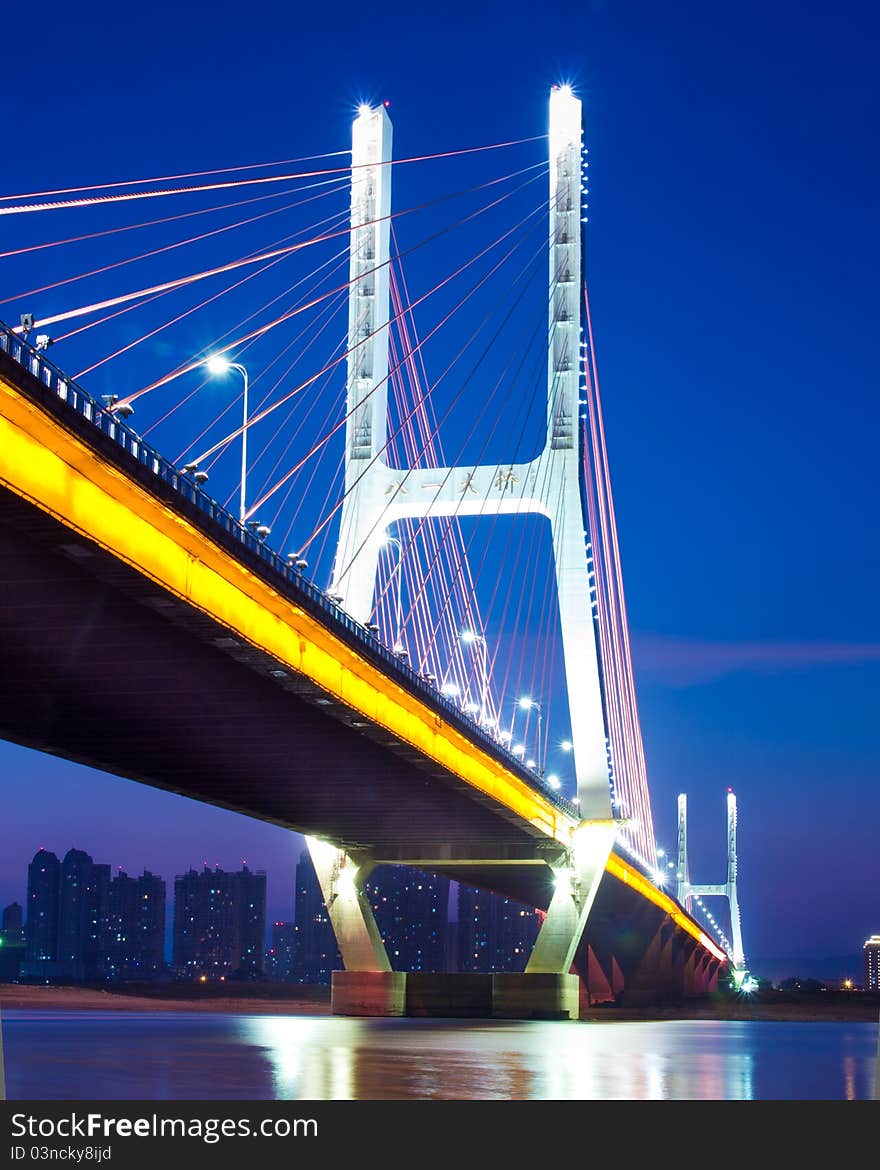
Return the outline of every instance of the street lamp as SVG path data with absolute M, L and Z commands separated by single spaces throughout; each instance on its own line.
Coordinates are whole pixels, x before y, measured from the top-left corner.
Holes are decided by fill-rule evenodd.
M 243 393 L 242 459 L 241 464 L 240 513 L 240 522 L 244 525 L 246 518 L 246 481 L 247 459 L 248 395 L 248 374 L 246 368 L 239 363 L 231 362 L 222 355 L 218 354 L 210 357 L 206 360 L 205 364 L 210 374 L 217 376 L 222 375 L 233 369 L 242 374 L 244 386 Z
M 542 723 L 543 717 L 541 704 L 530 697 L 526 696 L 518 699 L 518 706 L 526 711 L 537 710 L 538 716 L 537 743 L 537 748 L 536 755 L 541 762 L 540 769 L 542 775 L 544 769 L 541 749 L 542 741 Z
M 381 542 L 383 546 L 394 545 L 397 549 L 397 561 L 392 576 L 396 576 L 395 628 L 393 643 L 395 648 L 401 644 L 402 606 L 402 546 L 400 540 L 385 533 Z
M 459 640 L 465 645 L 479 644 L 481 649 L 480 658 L 481 677 L 480 698 L 481 699 L 479 709 L 481 721 L 485 720 L 487 703 L 488 685 L 488 667 L 486 638 L 470 629 L 464 629 L 459 634 Z

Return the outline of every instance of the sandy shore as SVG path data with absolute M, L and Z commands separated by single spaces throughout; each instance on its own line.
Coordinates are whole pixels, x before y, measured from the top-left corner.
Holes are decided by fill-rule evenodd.
M 273 987 L 270 994 L 220 996 L 214 995 L 174 997 L 173 989 L 163 987 L 161 995 L 143 995 L 76 987 L 56 987 L 0 984 L 0 1010 L 171 1012 L 208 1012 L 285 1015 L 330 1015 L 329 988 L 304 988 L 295 995 L 283 987 Z M 715 997 L 675 1007 L 616 1007 L 599 1005 L 583 1010 L 581 1018 L 596 1021 L 695 1019 L 853 1022 L 858 1021 L 880 1023 L 880 996 L 868 993 L 828 993 L 824 996 L 798 1000 L 776 992 L 764 992 L 760 997 L 733 999 L 726 997 Z
M 225 1013 L 311 1015 L 330 1014 L 329 990 L 299 997 L 265 996 L 210 996 L 187 998 L 174 998 L 170 996 L 148 996 L 77 987 L 59 987 L 0 984 L 0 1011 L 18 1009 L 41 1010 L 159 1012 L 216 1012 Z

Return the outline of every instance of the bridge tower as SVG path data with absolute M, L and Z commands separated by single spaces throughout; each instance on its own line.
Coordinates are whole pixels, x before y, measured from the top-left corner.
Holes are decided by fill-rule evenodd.
M 554 87 L 549 99 L 548 348 L 546 421 L 541 452 L 529 462 L 438 468 L 390 468 L 386 462 L 391 180 L 391 124 L 385 109 L 362 107 L 353 123 L 345 494 L 330 592 L 354 619 L 366 625 L 371 620 L 380 552 L 388 527 L 403 519 L 540 514 L 550 523 L 571 731 L 581 821 L 564 858 L 551 864 L 554 894 L 525 973 L 559 981 L 570 1001 L 578 978 L 569 972 L 617 833 L 613 810 L 596 625 L 589 586 L 589 546 L 584 485 L 585 470 L 579 399 L 587 377 L 583 309 L 582 238 L 582 104 L 568 86 Z M 331 876 L 358 871 L 358 884 L 346 883 L 349 911 L 339 921 L 362 923 L 352 934 L 351 951 L 361 970 L 388 971 L 387 958 L 377 948 L 374 926 L 360 922 L 369 913 L 360 888 L 369 861 L 361 857 L 355 867 L 315 846 L 313 854 L 327 901 L 340 906 L 340 886 Z M 346 941 L 337 935 L 347 970 Z M 364 945 L 374 956 L 364 967 Z M 419 858 L 421 868 L 430 869 L 429 859 Z
M 728 788 L 727 799 L 727 879 L 725 884 L 695 884 L 690 881 L 687 845 L 687 799 L 685 794 L 679 794 L 678 801 L 677 883 L 677 897 L 680 904 L 691 912 L 693 897 L 719 896 L 726 898 L 729 908 L 733 953 L 731 957 L 735 971 L 745 971 L 745 966 L 737 888 L 737 851 L 736 842 L 737 814 L 736 797 L 732 790 Z
M 384 511 L 388 469 L 384 457 L 387 438 L 387 390 L 389 366 L 390 240 L 392 126 L 386 108 L 362 105 L 353 124 L 349 254 L 350 262 L 345 453 L 345 492 L 341 514 L 339 538 L 331 592 L 357 621 L 368 622 L 385 528 L 379 520 Z
M 587 520 L 582 500 L 583 454 L 579 432 L 580 392 L 585 373 L 583 360 L 581 221 L 581 103 L 566 85 L 552 89 L 549 104 L 549 307 L 546 433 L 542 452 L 530 462 L 426 469 L 392 469 L 385 462 L 387 377 L 390 165 L 391 126 L 385 108 L 361 113 L 354 122 L 347 423 L 345 456 L 346 491 L 331 590 L 354 619 L 367 624 L 372 612 L 379 554 L 387 527 L 404 518 L 541 514 L 550 521 L 578 795 L 583 819 L 611 821 L 612 809 L 597 644 L 589 587 Z

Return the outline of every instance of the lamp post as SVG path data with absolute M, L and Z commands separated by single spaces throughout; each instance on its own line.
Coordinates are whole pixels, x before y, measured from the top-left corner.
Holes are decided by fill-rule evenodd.
M 484 722 L 486 718 L 486 711 L 488 692 L 488 671 L 487 648 L 485 636 L 481 635 L 470 629 L 463 629 L 458 636 L 463 645 L 480 644 L 480 667 L 481 671 L 480 688 L 480 723 Z
M 544 769 L 544 762 L 542 756 L 542 725 L 543 717 L 541 704 L 530 697 L 526 696 L 518 699 L 518 706 L 526 711 L 537 710 L 538 715 L 537 746 L 536 754 L 538 761 L 539 772 L 543 775 Z
M 514 739 L 515 723 L 518 706 L 517 701 L 514 701 L 512 708 L 509 728 L 506 733 L 508 743 L 512 743 Z
M 395 648 L 401 645 L 402 603 L 402 545 L 398 538 L 385 534 L 382 541 L 383 546 L 394 545 L 397 549 L 397 559 L 396 566 L 392 575 L 396 575 L 395 625 L 393 644 Z
M 248 374 L 246 369 L 242 364 L 231 362 L 222 355 L 212 355 L 205 363 L 208 370 L 214 376 L 222 375 L 233 369 L 242 374 L 244 386 L 243 391 L 243 415 L 242 438 L 240 501 L 239 516 L 240 522 L 244 525 L 246 518 L 246 487 L 247 453 L 248 401 Z

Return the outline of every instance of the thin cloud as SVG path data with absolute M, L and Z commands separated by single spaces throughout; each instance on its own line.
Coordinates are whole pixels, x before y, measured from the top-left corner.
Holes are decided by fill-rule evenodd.
M 767 675 L 837 666 L 863 665 L 880 661 L 880 643 L 804 642 L 751 641 L 741 642 L 713 642 L 655 635 L 636 635 L 633 639 L 633 655 L 635 668 L 640 674 L 653 676 L 674 685 L 688 685 L 712 681 L 729 675 L 746 673 Z

